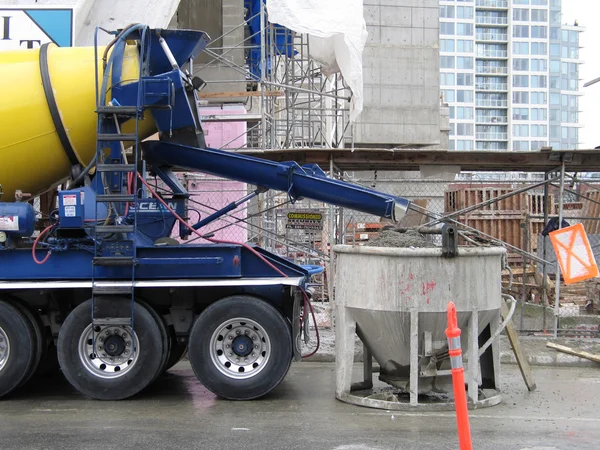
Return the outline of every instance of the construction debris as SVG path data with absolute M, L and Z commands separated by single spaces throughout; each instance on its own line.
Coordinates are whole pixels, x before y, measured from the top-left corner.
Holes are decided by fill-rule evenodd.
M 600 355 L 593 354 L 585 351 L 578 351 L 571 348 L 550 342 L 545 345 L 548 347 L 564 353 L 576 356 L 590 360 L 595 362 L 600 363 Z

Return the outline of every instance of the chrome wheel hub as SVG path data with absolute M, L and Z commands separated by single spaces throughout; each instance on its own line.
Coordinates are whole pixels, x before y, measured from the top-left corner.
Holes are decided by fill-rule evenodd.
M 211 360 L 218 370 L 229 378 L 240 379 L 248 379 L 259 373 L 266 365 L 271 355 L 271 346 L 269 338 L 263 327 L 255 321 L 244 318 L 237 318 L 228 320 L 217 327 L 211 338 L 210 345 L 210 352 Z
M 0 371 L 5 367 L 7 362 L 10 355 L 10 343 L 7 335 L 4 330 L 0 326 Z
M 86 370 L 96 376 L 102 378 L 116 378 L 125 375 L 135 364 L 138 359 L 140 349 L 137 337 L 130 326 L 118 325 L 109 325 L 101 326 L 97 325 L 93 328 L 91 323 L 81 335 L 79 342 L 79 356 Z

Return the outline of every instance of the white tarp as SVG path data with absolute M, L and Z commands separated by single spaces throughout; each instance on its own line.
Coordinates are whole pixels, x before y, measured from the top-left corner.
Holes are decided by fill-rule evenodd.
M 311 56 L 323 65 L 323 73 L 329 75 L 339 71 L 353 94 L 350 109 L 350 120 L 355 121 L 362 111 L 363 105 L 363 86 L 362 55 L 368 35 L 363 14 L 363 0 L 266 0 L 266 5 L 270 22 L 279 24 L 296 32 L 308 34 L 310 38 L 310 50 Z

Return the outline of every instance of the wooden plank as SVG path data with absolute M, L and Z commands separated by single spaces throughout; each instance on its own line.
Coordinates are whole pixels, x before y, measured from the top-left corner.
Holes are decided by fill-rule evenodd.
M 260 97 L 263 95 L 267 97 L 281 97 L 285 95 L 284 91 L 274 90 L 269 90 L 267 91 L 248 91 L 226 92 L 200 92 L 197 94 L 200 99 L 228 98 L 251 97 Z
M 522 376 L 529 391 L 533 391 L 537 388 L 534 380 L 532 371 L 527 358 L 522 349 L 518 335 L 511 318 L 506 327 L 506 333 L 515 355 Z M 504 320 L 509 315 L 509 309 L 503 297 L 501 302 L 502 314 Z
M 595 362 L 600 363 L 600 355 L 596 355 L 585 351 L 580 351 L 572 349 L 572 348 L 550 342 L 545 345 L 548 347 L 564 353 L 576 356 L 590 360 Z

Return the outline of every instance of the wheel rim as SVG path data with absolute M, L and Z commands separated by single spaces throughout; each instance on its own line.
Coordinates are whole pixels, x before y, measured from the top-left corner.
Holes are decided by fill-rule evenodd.
M 10 355 L 10 343 L 7 335 L 5 331 L 0 327 L 0 371 L 2 371 L 6 365 L 7 362 Z
M 79 356 L 86 370 L 96 376 L 105 379 L 117 378 L 123 376 L 133 368 L 138 359 L 140 348 L 137 336 L 132 330 L 130 326 L 116 325 L 95 326 L 93 330 L 91 323 L 82 333 L 79 342 Z
M 227 321 L 218 326 L 211 338 L 210 345 L 210 355 L 213 363 L 221 373 L 232 379 L 247 379 L 253 377 L 263 370 L 270 358 L 271 352 L 271 346 L 269 336 L 261 325 L 254 321 L 246 318 L 234 318 Z

